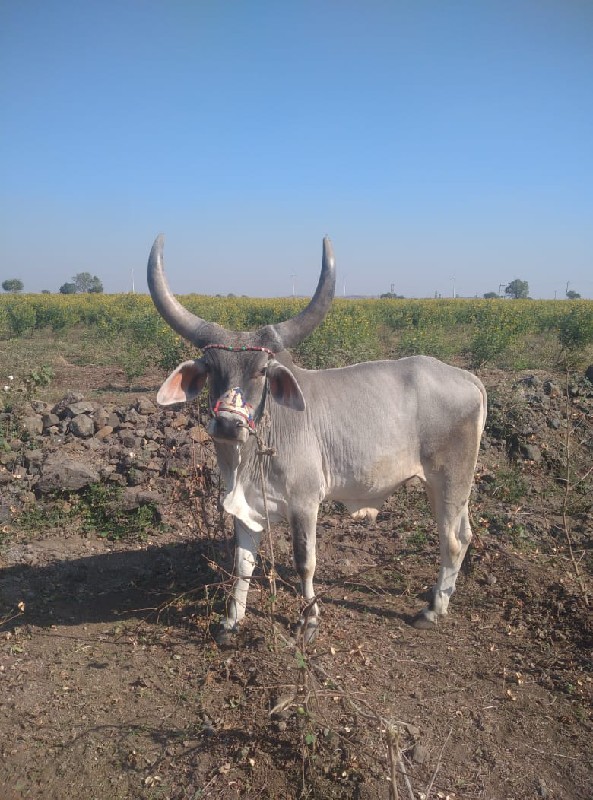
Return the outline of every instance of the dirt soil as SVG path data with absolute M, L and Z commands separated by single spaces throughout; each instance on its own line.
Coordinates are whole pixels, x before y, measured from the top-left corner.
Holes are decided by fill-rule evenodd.
M 229 520 L 216 529 L 205 526 L 195 501 L 178 500 L 167 509 L 164 528 L 142 541 L 111 541 L 59 525 L 27 532 L 6 524 L 1 552 L 0 605 L 0 799 L 76 800 L 238 798 L 389 798 L 395 780 L 399 798 L 467 800 L 586 800 L 593 797 L 591 617 L 591 497 L 581 493 L 562 518 L 563 489 L 555 469 L 562 461 L 566 422 L 560 399 L 530 412 L 525 437 L 538 448 L 517 461 L 507 459 L 514 437 L 495 431 L 527 407 L 526 393 L 510 392 L 521 376 L 481 375 L 494 399 L 491 428 L 481 453 L 472 512 L 475 540 L 448 617 L 435 631 L 418 631 L 409 624 L 438 573 L 438 545 L 423 492 L 413 485 L 400 490 L 381 512 L 375 525 L 354 521 L 333 506 L 323 507 L 319 522 L 317 586 L 322 608 L 322 625 L 315 643 L 303 652 L 291 631 L 300 609 L 286 528 L 274 532 L 274 547 L 279 577 L 278 599 L 272 604 L 265 576 L 253 586 L 247 618 L 235 648 L 219 649 L 211 633 L 221 608 L 233 554 Z M 67 389 L 117 398 L 122 376 L 68 367 L 61 379 Z M 592 400 L 576 401 L 581 451 L 574 446 L 576 476 L 585 474 L 593 443 Z M 566 523 L 570 525 L 573 558 L 569 552 Z

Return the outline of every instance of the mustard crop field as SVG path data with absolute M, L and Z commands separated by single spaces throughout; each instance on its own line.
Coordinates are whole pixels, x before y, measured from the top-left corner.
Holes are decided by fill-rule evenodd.
M 593 301 L 589 300 L 429 299 L 336 299 L 324 323 L 293 352 L 300 365 L 311 368 L 333 367 L 375 358 L 395 358 L 421 353 L 472 368 L 488 366 L 509 369 L 553 368 L 568 363 L 575 366 L 593 362 Z M 150 365 L 169 369 L 195 354 L 195 349 L 178 337 L 158 315 L 149 296 L 137 294 L 104 295 L 100 294 L 26 294 L 0 296 L 0 348 L 20 340 L 51 337 L 55 346 L 68 341 L 71 355 L 79 343 L 79 359 L 100 357 L 103 353 L 124 368 L 131 378 Z M 233 330 L 247 330 L 283 320 L 299 312 L 308 301 L 290 298 L 262 299 L 189 295 L 179 298 L 190 311 Z

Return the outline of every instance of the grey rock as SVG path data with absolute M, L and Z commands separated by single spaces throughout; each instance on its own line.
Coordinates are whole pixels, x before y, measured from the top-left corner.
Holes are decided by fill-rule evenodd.
M 170 423 L 170 424 L 173 429 L 178 429 L 186 427 L 190 421 L 188 415 L 181 413 L 177 413 Z
M 119 421 L 117 425 L 113 426 L 115 427 L 119 430 L 123 431 L 124 430 L 133 430 L 135 429 L 135 425 L 131 422 L 125 421 Z
M 108 417 L 106 424 L 116 429 L 121 425 L 121 420 L 117 413 L 111 412 Z
M 40 466 L 43 460 L 44 454 L 41 449 L 36 449 L 24 452 L 24 462 L 28 469 Z
M 81 401 L 69 404 L 65 409 L 66 414 L 70 416 L 75 417 L 82 414 L 91 414 L 95 411 L 96 405 L 90 402 L 81 400 Z
M 159 450 L 159 446 L 156 442 L 152 441 L 146 441 L 143 448 L 149 454 L 153 453 L 157 453 Z
M 48 413 L 43 414 L 42 418 L 43 426 L 44 431 L 46 431 L 50 428 L 58 425 L 60 421 L 58 414 Z
M 48 412 L 51 408 L 50 404 L 46 403 L 45 401 L 37 400 L 32 400 L 30 404 L 32 409 L 36 413 L 43 414 Z
M 149 398 L 140 397 L 137 401 L 135 407 L 139 414 L 143 415 L 147 415 L 154 414 L 157 410 L 156 406 Z
M 58 454 L 46 460 L 41 470 L 41 475 L 38 485 L 39 492 L 45 493 L 56 490 L 68 490 L 75 491 L 93 483 L 98 482 L 100 477 L 98 472 L 91 464 L 71 458 L 64 458 Z
M 124 419 L 126 422 L 130 423 L 135 426 L 140 426 L 145 427 L 147 420 L 147 416 L 139 413 L 135 408 L 130 408 L 126 413 Z
M 561 395 L 561 390 L 559 386 L 551 380 L 544 381 L 544 392 L 548 395 L 552 397 L 557 397 Z
M 104 443 L 100 440 L 94 437 L 84 440 L 83 444 L 86 448 L 90 450 L 98 453 L 103 456 L 105 449 Z
M 190 437 L 194 442 L 201 443 L 207 442 L 210 439 L 204 427 L 200 426 L 193 426 L 188 432 Z
M 148 474 L 144 471 L 140 469 L 134 467 L 128 470 L 127 479 L 128 485 L 132 487 L 136 487 L 141 485 L 147 482 L 148 478 Z
M 140 440 L 135 434 L 135 432 L 127 430 L 119 432 L 119 438 L 123 447 L 132 451 L 137 449 L 140 445 Z
M 95 431 L 95 427 L 93 419 L 88 415 L 83 413 L 73 418 L 70 424 L 70 432 L 76 436 L 82 438 L 87 438 L 93 436 Z
M 532 375 L 524 378 L 519 382 L 529 387 L 538 388 L 542 384 L 541 380 L 538 376 Z
M 21 421 L 21 428 L 28 436 L 33 437 L 37 436 L 43 433 L 43 423 L 41 415 L 37 414 L 24 417 Z
M 108 424 L 110 414 L 104 407 L 100 406 L 95 409 L 93 416 L 94 421 L 96 430 L 100 430 L 100 429 Z
M 542 459 L 542 454 L 540 448 L 536 445 L 528 443 L 522 443 L 519 448 L 520 454 L 524 459 L 536 462 L 540 462 Z
M 158 493 L 141 489 L 137 487 L 127 487 L 118 499 L 117 504 L 120 509 L 124 511 L 131 511 L 136 509 L 143 505 L 152 504 L 156 504 L 162 499 Z

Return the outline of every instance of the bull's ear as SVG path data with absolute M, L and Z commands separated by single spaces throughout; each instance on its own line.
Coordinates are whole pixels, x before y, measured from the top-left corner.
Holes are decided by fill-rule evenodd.
M 268 362 L 266 373 L 270 391 L 274 400 L 280 404 L 299 411 L 303 411 L 306 406 L 304 397 L 297 381 L 291 371 L 274 359 L 272 359 Z
M 202 359 L 185 361 L 174 370 L 159 389 L 157 396 L 157 403 L 164 406 L 189 401 L 198 396 L 206 383 L 207 377 L 207 369 Z

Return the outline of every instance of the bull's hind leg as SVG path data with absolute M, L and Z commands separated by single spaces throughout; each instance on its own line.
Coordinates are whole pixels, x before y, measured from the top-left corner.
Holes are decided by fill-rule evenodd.
M 434 483 L 427 485 L 427 490 L 436 519 L 439 536 L 441 567 L 430 604 L 418 614 L 414 621 L 415 628 L 433 628 L 437 623 L 439 617 L 447 613 L 450 598 L 455 590 L 456 580 L 472 536 L 471 526 L 469 520 L 468 499 L 460 500 L 455 498 L 456 491 L 453 497 L 449 497 L 447 491 Z M 447 484 L 446 478 L 442 483 Z
M 291 508 L 289 515 L 289 520 L 292 536 L 295 567 L 300 578 L 303 597 L 306 605 L 298 623 L 298 632 L 303 635 L 305 643 L 311 641 L 317 634 L 319 610 L 317 603 L 313 601 L 315 597 L 313 581 L 316 565 L 316 530 L 318 507 L 309 508 Z
M 245 615 L 250 580 L 255 566 L 262 532 L 257 532 L 248 528 L 239 520 L 235 517 L 235 537 L 234 582 L 232 592 L 227 605 L 227 615 L 221 624 L 223 632 L 228 633 L 236 631 L 237 625 Z

